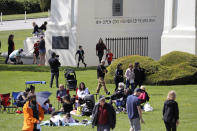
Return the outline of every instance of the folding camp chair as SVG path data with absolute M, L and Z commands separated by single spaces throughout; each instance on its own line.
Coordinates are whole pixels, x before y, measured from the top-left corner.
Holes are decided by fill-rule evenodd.
M 12 92 L 12 106 L 17 106 L 18 95 L 22 92 Z
M 6 93 L 8 94 L 0 94 L 1 100 L 1 109 L 3 106 L 3 111 L 6 111 L 6 107 L 7 109 L 11 103 L 10 102 L 10 93 Z
M 62 104 L 62 98 L 58 96 L 56 96 L 58 102 L 57 105 L 58 103 L 57 107 L 58 105 L 58 110 L 61 108 Z M 70 93 L 69 89 L 66 89 L 66 94 L 69 95 L 71 95 L 68 93 Z

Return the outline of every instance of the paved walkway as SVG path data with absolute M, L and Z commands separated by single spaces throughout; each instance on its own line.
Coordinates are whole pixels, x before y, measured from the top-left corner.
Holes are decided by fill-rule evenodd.
M 33 29 L 32 24 L 32 22 L 36 22 L 38 26 L 40 26 L 45 22 L 43 21 L 47 21 L 50 19 L 48 18 L 39 18 L 35 19 L 27 19 L 25 23 L 25 20 L 21 20 L 9 21 L 4 21 L 1 23 L 0 24 L 0 31 L 15 30 L 31 29 Z

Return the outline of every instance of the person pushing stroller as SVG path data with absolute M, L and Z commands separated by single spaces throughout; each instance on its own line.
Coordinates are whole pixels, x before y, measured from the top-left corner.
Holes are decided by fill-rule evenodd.
M 83 49 L 81 45 L 79 47 L 79 51 L 78 49 L 75 55 L 75 59 L 77 54 L 78 54 L 78 61 L 77 68 L 79 68 L 79 64 L 81 60 L 85 67 L 88 65 L 84 62 L 84 54 L 85 54 Z

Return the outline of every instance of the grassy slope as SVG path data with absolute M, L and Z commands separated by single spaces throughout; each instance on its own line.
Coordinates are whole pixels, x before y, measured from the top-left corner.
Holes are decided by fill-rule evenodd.
M 16 49 L 20 48 L 24 48 L 24 39 L 25 41 L 26 37 L 28 37 L 32 36 L 31 32 L 32 32 L 31 28 L 30 30 L 23 30 L 7 31 L 0 31 L 0 39 L 2 46 L 1 44 L 1 48 L 0 51 L 3 52 L 7 52 L 8 48 L 7 39 L 8 41 L 9 34 L 14 34 L 15 37 L 14 38 L 15 47 Z
M 21 20 L 25 19 L 25 15 L 23 14 L 16 14 L 12 15 L 3 15 L 2 21 L 3 19 L 3 21 L 12 20 Z M 48 12 L 40 12 L 38 13 L 30 13 L 26 15 L 27 20 L 28 19 L 33 18 L 41 18 L 48 17 Z
M 197 95 L 196 97 L 197 91 L 196 86 L 192 85 L 187 86 L 173 86 L 169 87 L 161 86 L 147 86 L 147 91 L 149 92 L 151 99 L 150 103 L 154 110 L 153 112 L 142 113 L 145 120 L 146 124 L 142 125 L 142 131 L 165 131 L 164 125 L 161 119 L 162 118 L 161 113 L 164 100 L 165 102 L 166 95 L 169 90 L 176 90 L 177 94 L 177 100 L 179 104 L 180 112 L 180 125 L 178 130 L 185 131 L 197 131 L 196 123 L 197 113 L 196 107 L 197 109 L 197 101 L 196 103 Z M 36 85 L 36 91 L 42 91 L 47 90 L 53 92 L 52 97 L 51 95 L 51 100 L 54 105 L 57 105 L 55 98 L 56 87 L 51 89 L 47 87 L 49 87 L 50 73 L 48 72 L 44 72 L 40 73 L 40 72 L 5 71 L 0 71 L 0 92 L 5 93 L 15 91 L 21 91 L 25 89 L 25 85 L 24 82 L 30 80 L 44 80 L 48 83 L 45 85 Z M 23 115 L 19 115 L 3 113 L 1 114 L 0 125 L 2 131 L 8 131 L 21 130 L 23 122 Z M 77 71 L 77 76 L 78 82 L 84 81 L 90 90 L 94 94 L 97 83 L 96 76 L 96 70 L 89 70 L 87 71 Z M 129 122 L 126 114 L 117 114 L 117 123 L 115 131 L 121 131 L 129 130 Z M 44 127 L 43 126 L 43 130 L 53 131 L 54 129 L 58 131 L 69 130 L 77 130 L 75 131 L 81 130 L 83 131 L 92 130 L 91 126 L 83 127 Z M 63 71 L 60 74 L 60 83 L 64 83 Z M 106 86 L 112 91 L 114 90 L 114 85 L 110 85 L 112 84 Z M 51 116 L 47 115 L 46 114 L 45 120 Z M 102 89 L 102 95 L 104 93 Z M 82 119 L 81 117 L 77 119 Z

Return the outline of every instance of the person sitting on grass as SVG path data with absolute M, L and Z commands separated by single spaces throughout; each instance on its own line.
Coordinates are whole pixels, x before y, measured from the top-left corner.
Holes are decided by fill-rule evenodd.
M 150 98 L 147 92 L 146 91 L 144 86 L 141 86 L 140 89 L 141 89 L 141 93 L 139 97 L 138 96 L 139 100 L 140 98 L 141 104 L 148 102 Z
M 69 113 L 73 110 L 73 107 L 74 103 L 72 99 L 71 101 L 70 95 L 66 95 L 65 97 L 64 95 L 62 102 L 63 100 L 63 105 L 62 103 L 63 108 L 61 110 L 64 114 Z
M 127 92 L 126 89 L 124 87 L 124 83 L 122 82 L 120 82 L 118 88 L 112 96 L 108 97 L 105 98 L 107 99 L 111 99 L 110 102 L 111 104 L 116 103 L 117 111 L 118 112 L 125 111 L 126 109 L 126 102 L 128 94 L 128 90 Z
M 88 88 L 86 87 L 84 82 L 81 82 L 79 85 L 79 87 L 77 91 L 77 93 L 78 99 L 82 99 L 83 100 L 86 95 L 90 94 Z
M 73 119 L 71 114 L 70 113 L 66 113 L 63 117 L 64 124 L 65 123 L 76 123 L 74 119 Z
M 16 101 L 18 107 L 23 107 L 27 100 L 27 97 L 30 91 L 30 88 L 26 88 L 25 91 L 26 92 L 22 92 L 17 96 Z
M 9 59 L 11 62 L 9 63 L 14 64 L 23 64 L 23 62 L 21 60 L 21 54 L 23 51 L 23 49 L 19 48 L 21 49 L 15 50 L 9 55 Z
M 30 86 L 30 92 L 29 93 L 35 94 L 35 86 L 31 85 Z
M 56 98 L 60 99 L 64 96 L 68 95 L 68 91 L 65 89 L 63 84 L 61 84 L 60 83 L 59 88 L 56 93 Z
M 45 114 L 51 114 L 54 110 L 55 112 L 55 108 L 51 106 L 53 105 L 51 103 L 50 105 L 50 100 L 48 98 L 47 102 L 46 100 L 42 106 L 43 109 Z

